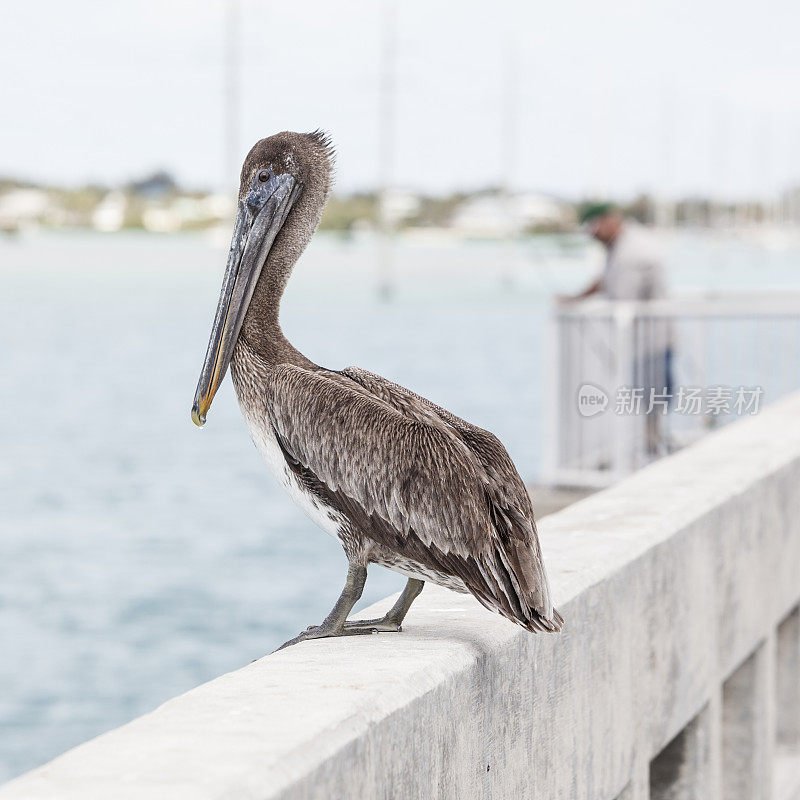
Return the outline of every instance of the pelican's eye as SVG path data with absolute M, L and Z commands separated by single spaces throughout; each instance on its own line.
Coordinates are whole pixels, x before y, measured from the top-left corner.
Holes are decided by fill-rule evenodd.
M 259 172 L 257 177 L 260 182 L 266 182 L 269 178 L 269 174 L 268 170 L 264 169 Z

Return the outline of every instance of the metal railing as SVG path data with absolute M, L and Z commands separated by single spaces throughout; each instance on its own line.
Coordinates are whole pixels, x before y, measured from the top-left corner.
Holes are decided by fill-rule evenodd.
M 800 387 L 800 292 L 763 292 L 752 293 L 674 296 L 667 300 L 644 302 L 593 300 L 554 309 L 548 347 L 545 480 L 558 485 L 605 486 L 651 461 L 693 441 L 708 430 L 757 411 L 766 404 Z

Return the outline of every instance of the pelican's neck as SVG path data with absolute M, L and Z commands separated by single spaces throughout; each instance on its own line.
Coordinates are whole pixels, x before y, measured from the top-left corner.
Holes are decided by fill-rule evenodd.
M 251 364 L 257 362 L 261 367 L 263 372 L 267 374 L 280 364 L 292 364 L 306 368 L 313 368 L 317 366 L 290 343 L 284 334 L 276 318 L 265 325 L 253 326 L 248 330 L 245 325 L 240 334 L 234 353 L 234 362 L 240 364 L 247 362 Z M 245 358 L 237 358 L 237 352 Z
M 237 347 L 242 345 L 249 351 L 251 359 L 256 359 L 270 370 L 281 364 L 287 363 L 305 367 L 315 366 L 288 341 L 282 330 L 279 320 L 280 305 L 285 285 L 292 268 L 291 264 L 283 265 L 272 263 L 268 257 L 244 320 Z
M 311 237 L 319 219 L 319 212 L 310 221 L 302 206 L 293 210 L 275 241 L 266 259 L 245 316 L 237 345 L 243 344 L 249 352 L 269 369 L 281 364 L 288 363 L 306 367 L 316 366 L 294 347 L 286 338 L 279 323 L 280 307 L 284 291 L 295 264 Z

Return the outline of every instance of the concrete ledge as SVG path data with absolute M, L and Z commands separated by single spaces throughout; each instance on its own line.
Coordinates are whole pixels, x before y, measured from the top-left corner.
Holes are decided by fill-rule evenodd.
M 185 798 L 545 798 L 600 800 L 694 796 L 722 798 L 722 764 L 736 763 L 726 743 L 738 741 L 725 720 L 745 719 L 758 744 L 757 755 L 739 754 L 748 784 L 759 783 L 758 797 L 768 798 L 775 765 L 775 644 L 777 627 L 800 602 L 800 396 L 793 396 L 752 418 L 721 430 L 698 444 L 542 521 L 541 536 L 557 603 L 568 622 L 561 636 L 533 636 L 484 610 L 473 599 L 428 586 L 410 613 L 403 633 L 306 642 L 210 682 L 0 788 L 0 799 Z M 374 616 L 390 605 L 391 598 L 363 613 Z

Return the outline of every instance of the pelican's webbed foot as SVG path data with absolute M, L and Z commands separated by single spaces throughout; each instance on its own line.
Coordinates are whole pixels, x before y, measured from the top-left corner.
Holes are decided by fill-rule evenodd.
M 424 585 L 423 581 L 410 578 L 397 601 L 385 616 L 379 619 L 347 621 L 347 616 L 361 596 L 366 578 L 366 567 L 350 564 L 346 584 L 333 610 L 320 626 L 311 626 L 297 636 L 284 643 L 278 650 L 282 649 L 305 640 L 340 636 L 368 634 L 375 632 L 397 632 L 402 630 L 402 623 L 412 603 L 420 593 Z
M 358 634 L 368 634 L 373 631 L 369 628 L 354 630 L 348 628 L 347 623 L 338 627 L 329 627 L 324 624 L 317 626 L 310 626 L 304 631 L 281 645 L 278 649 L 279 650 L 306 640 Z
M 398 632 L 402 630 L 402 623 L 412 603 L 421 592 L 424 586 L 424 582 L 420 580 L 409 578 L 407 583 L 395 604 L 382 618 L 369 620 L 344 621 L 345 633 Z
M 388 613 L 384 617 L 374 619 L 349 621 L 345 623 L 345 633 L 351 634 L 362 633 L 399 632 L 402 630 L 401 624 L 395 620 L 391 619 Z

